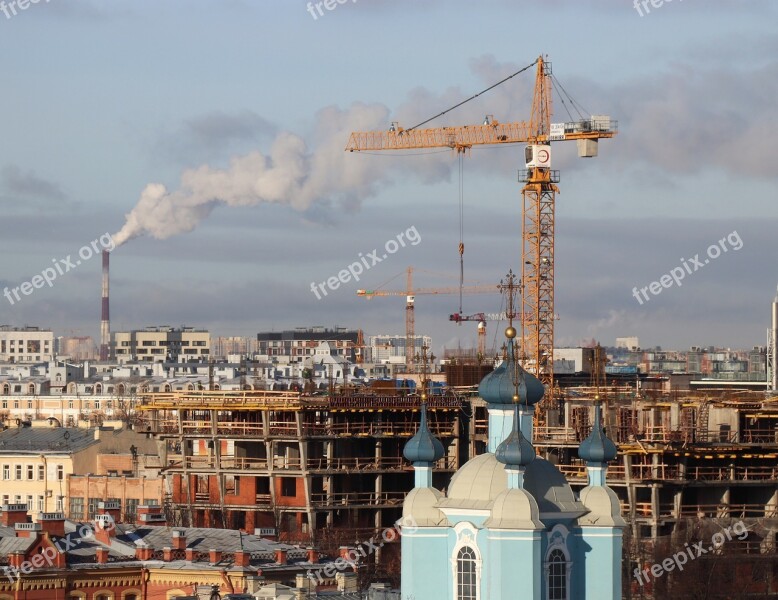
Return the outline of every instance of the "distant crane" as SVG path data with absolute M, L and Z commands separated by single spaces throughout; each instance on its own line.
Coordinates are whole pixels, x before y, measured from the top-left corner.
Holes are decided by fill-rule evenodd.
M 449 316 L 449 320 L 458 324 L 463 322 L 478 321 L 478 355 L 480 360 L 485 357 L 486 349 L 486 321 L 501 321 L 507 319 L 507 315 L 504 313 L 478 313 L 470 315 L 464 315 L 461 313 L 454 313 Z
M 407 267 L 407 274 L 406 290 L 371 290 L 361 289 L 357 290 L 357 295 L 369 300 L 376 297 L 399 296 L 406 296 L 406 335 L 405 358 L 407 372 L 414 373 L 415 361 L 415 312 L 414 308 L 415 300 L 415 295 L 432 295 L 457 294 L 462 293 L 467 294 L 498 293 L 498 286 L 494 285 L 430 288 L 413 289 L 413 267 Z
M 558 191 L 559 170 L 551 170 L 551 142 L 576 140 L 580 157 L 597 157 L 599 139 L 614 137 L 618 132 L 617 122 L 604 115 L 585 115 L 552 74 L 551 64 L 541 55 L 536 61 L 468 99 L 409 129 L 404 129 L 394 122 L 389 130 L 352 133 L 345 151 L 408 150 L 430 148 L 450 148 L 462 155 L 474 146 L 525 143 L 524 169 L 519 171 L 519 181 L 523 182 L 521 302 L 521 350 L 527 358 L 525 368 L 534 372 L 545 385 L 553 387 L 554 303 L 554 262 L 555 196 Z M 530 121 L 501 123 L 488 114 L 482 125 L 457 126 L 421 129 L 425 124 L 537 65 Z M 570 118 L 568 122 L 551 123 L 552 107 L 552 85 L 560 89 L 578 115 L 577 121 L 569 114 L 568 103 L 563 102 Z M 460 240 L 460 255 L 464 249 Z

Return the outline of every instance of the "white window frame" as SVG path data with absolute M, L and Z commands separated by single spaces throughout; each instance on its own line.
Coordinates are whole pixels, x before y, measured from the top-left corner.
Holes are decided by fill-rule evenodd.
M 559 550 L 564 555 L 565 563 L 565 595 L 564 600 L 570 600 L 571 578 L 573 565 L 567 545 L 567 538 L 570 532 L 564 525 L 558 524 L 548 533 L 548 545 L 543 562 L 544 574 L 545 596 L 546 600 L 550 600 L 550 590 L 549 586 L 550 566 L 549 558 L 554 551 Z
M 458 591 L 458 557 L 460 550 L 466 547 L 472 550 L 475 555 L 476 585 L 476 600 L 482 600 L 481 588 L 482 586 L 482 576 L 483 558 L 477 542 L 477 529 L 473 524 L 466 522 L 459 522 L 454 527 L 457 537 L 450 559 L 452 571 L 453 595 L 454 600 L 459 600 Z

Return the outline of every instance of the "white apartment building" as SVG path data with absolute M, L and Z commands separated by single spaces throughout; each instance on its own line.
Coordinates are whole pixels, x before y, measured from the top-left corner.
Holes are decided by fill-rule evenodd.
M 28 326 L 19 328 L 2 325 L 0 329 L 0 362 L 27 363 L 47 362 L 53 360 L 54 350 L 54 338 L 52 330 L 43 330 L 38 327 Z

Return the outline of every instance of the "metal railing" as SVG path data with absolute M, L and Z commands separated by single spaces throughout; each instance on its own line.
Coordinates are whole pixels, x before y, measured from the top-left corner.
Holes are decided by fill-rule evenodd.
M 331 506 L 354 507 L 362 505 L 378 506 L 383 505 L 401 505 L 405 498 L 406 492 L 347 492 L 345 493 L 315 493 L 311 494 L 311 505 L 315 507 L 327 507 Z

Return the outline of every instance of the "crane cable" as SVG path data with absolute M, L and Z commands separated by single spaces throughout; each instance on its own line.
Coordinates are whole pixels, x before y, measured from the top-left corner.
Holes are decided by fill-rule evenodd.
M 516 76 L 536 65 L 538 61 L 537 58 L 535 61 L 485 89 L 428 119 L 417 124 L 412 127 L 401 132 L 400 135 L 414 130 L 417 128 L 422 126 L 435 119 L 448 113 L 498 86 Z

